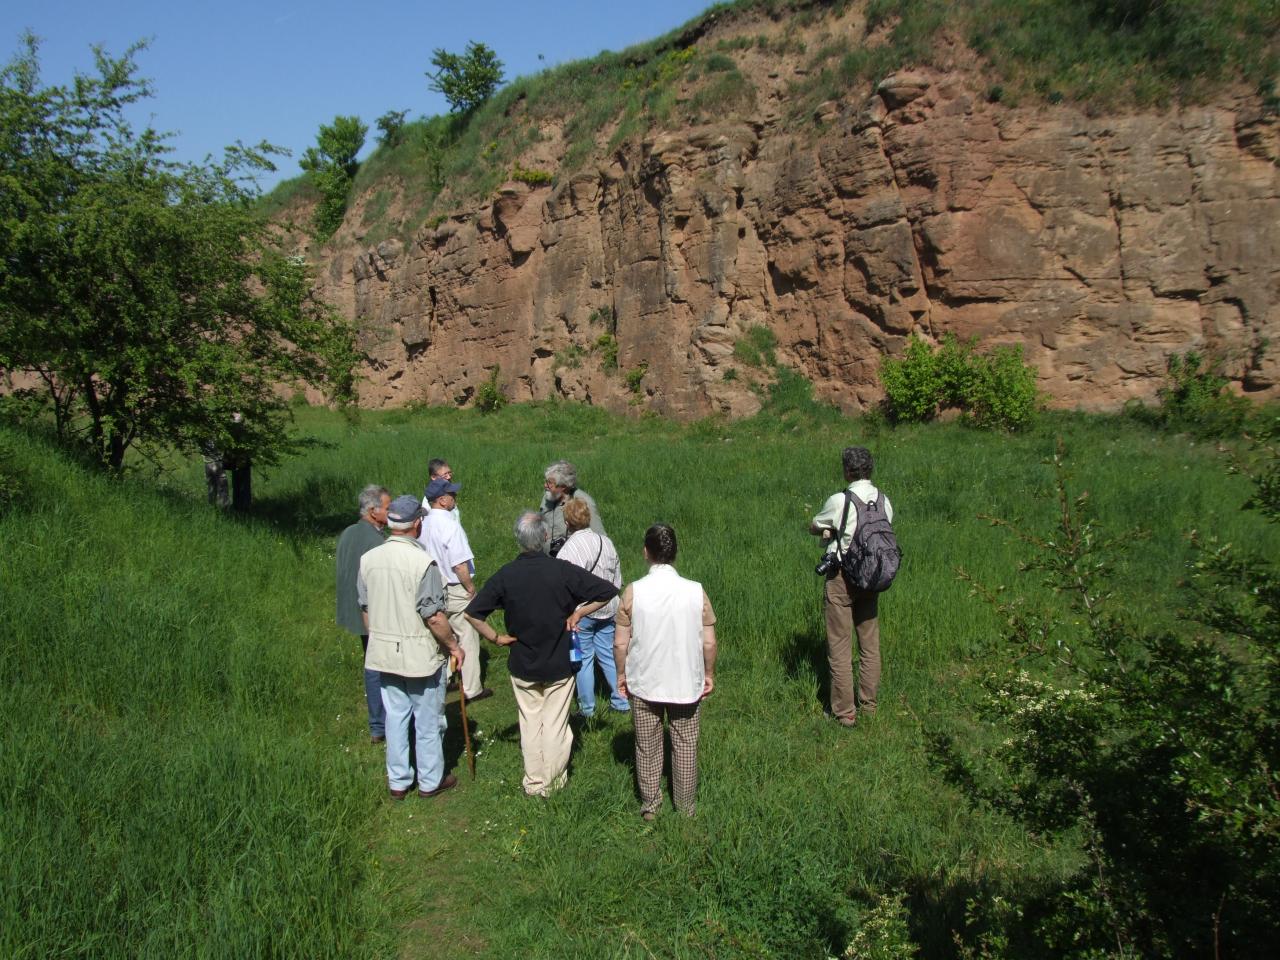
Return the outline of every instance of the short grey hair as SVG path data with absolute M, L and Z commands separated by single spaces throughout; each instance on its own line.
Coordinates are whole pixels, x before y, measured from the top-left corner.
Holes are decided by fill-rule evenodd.
M 388 520 L 387 525 L 388 529 L 392 531 L 401 533 L 406 532 L 414 527 L 418 523 L 420 518 L 416 518 L 407 522 L 397 522 Z
M 576 490 L 578 478 L 576 467 L 570 461 L 560 460 L 548 466 L 543 477 L 556 485 L 565 487 L 571 490 Z
M 857 446 L 845 447 L 842 453 L 842 463 L 844 471 L 851 480 L 869 480 L 872 475 L 874 465 L 872 456 L 868 448 Z
M 389 491 L 384 487 L 374 484 L 370 484 L 361 491 L 358 498 L 359 516 L 367 517 L 370 511 L 380 506 L 383 496 L 391 497 Z
M 517 520 L 514 528 L 515 536 L 523 553 L 529 553 L 542 552 L 543 548 L 549 537 L 549 529 L 545 520 L 539 512 L 530 510 L 522 513 Z

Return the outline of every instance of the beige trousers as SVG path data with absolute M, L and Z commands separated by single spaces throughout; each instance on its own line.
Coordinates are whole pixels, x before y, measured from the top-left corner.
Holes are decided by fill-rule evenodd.
M 555 682 L 537 682 L 511 678 L 518 713 L 524 769 L 523 786 L 527 794 L 545 796 L 564 785 L 567 778 L 567 769 L 573 739 L 568 720 L 571 700 L 575 687 L 575 679 L 571 676 Z
M 464 653 L 464 660 L 461 671 L 462 688 L 468 699 L 477 695 L 482 691 L 480 656 L 480 640 L 477 631 L 466 619 L 463 612 L 471 599 L 462 584 L 451 584 L 446 586 L 446 611 L 450 623 Z
M 876 711 L 881 669 L 880 641 L 878 623 L 878 594 L 851 591 L 845 576 L 839 573 L 825 582 L 825 614 L 831 686 L 831 709 L 836 718 L 854 719 L 859 708 L 867 715 Z M 852 639 L 855 632 L 858 640 L 858 669 L 857 696 L 855 700 L 852 664 Z

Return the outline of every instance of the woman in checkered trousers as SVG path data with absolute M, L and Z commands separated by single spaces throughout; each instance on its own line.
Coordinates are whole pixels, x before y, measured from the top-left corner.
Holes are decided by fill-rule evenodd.
M 636 741 L 636 771 L 641 801 L 641 816 L 647 821 L 653 820 L 662 801 L 660 780 L 664 757 L 664 718 L 668 725 L 672 748 L 672 789 L 674 806 L 691 817 L 695 809 L 700 702 L 713 691 L 716 653 L 715 614 L 701 584 L 679 576 L 673 565 L 678 548 L 674 528 L 659 522 L 646 531 L 643 550 L 650 572 L 624 589 L 616 616 L 615 655 L 619 693 L 630 698 Z

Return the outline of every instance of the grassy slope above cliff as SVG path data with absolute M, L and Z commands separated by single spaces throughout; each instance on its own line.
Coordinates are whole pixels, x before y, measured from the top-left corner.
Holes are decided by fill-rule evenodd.
M 538 182 L 570 173 L 655 130 L 681 128 L 714 119 L 757 116 L 759 86 L 784 63 L 795 76 L 785 87 L 786 124 L 799 131 L 815 123 L 815 109 L 823 102 L 869 93 L 880 79 L 901 67 L 924 64 L 973 72 L 988 98 L 1008 103 L 1073 102 L 1095 111 L 1205 100 L 1229 86 L 1246 85 L 1272 110 L 1276 105 L 1275 80 L 1280 62 L 1280 5 L 1274 0 L 1009 0 L 738 0 L 715 5 L 682 27 L 652 41 L 513 80 L 470 117 L 431 117 L 407 124 L 397 146 L 380 146 L 361 168 L 351 195 L 364 198 L 354 230 L 366 245 L 394 235 L 408 237 L 422 225 L 465 207 L 512 177 Z M 280 185 L 264 202 L 272 213 L 306 200 L 311 193 L 303 177 Z

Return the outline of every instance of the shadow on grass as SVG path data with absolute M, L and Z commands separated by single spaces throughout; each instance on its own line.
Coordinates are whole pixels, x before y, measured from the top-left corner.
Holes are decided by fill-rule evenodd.
M 814 680 L 814 698 L 823 709 L 830 703 L 830 674 L 825 640 L 814 637 L 812 633 L 794 631 L 787 639 L 782 648 L 782 661 L 784 670 L 788 678 L 794 681 Z

